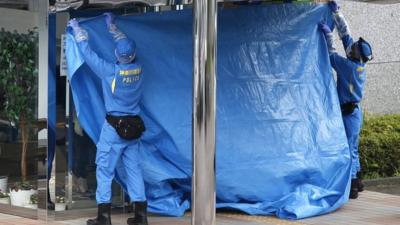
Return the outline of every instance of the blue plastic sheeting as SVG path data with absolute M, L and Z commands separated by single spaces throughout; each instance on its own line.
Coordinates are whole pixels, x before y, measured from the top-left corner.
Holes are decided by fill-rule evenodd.
M 221 9 L 219 13 L 218 30 L 217 127 L 217 207 L 238 209 L 250 214 L 268 215 L 275 214 L 279 217 L 295 219 L 313 216 L 333 211 L 348 201 L 350 173 L 350 157 L 325 40 L 316 25 L 323 19 L 332 25 L 330 10 L 324 5 L 304 4 L 278 4 L 280 5 L 248 6 L 232 9 Z M 182 215 L 190 206 L 191 158 L 192 70 L 192 10 L 185 10 L 120 17 L 116 21 L 118 27 L 137 43 L 137 61 L 143 65 L 144 83 L 144 92 L 141 111 L 148 129 L 142 139 L 141 153 L 150 211 L 175 216 Z M 67 56 L 73 95 L 81 124 L 94 141 L 98 140 L 100 130 L 105 115 L 100 82 L 85 64 L 72 38 L 69 34 L 67 45 Z M 80 22 L 88 31 L 91 46 L 100 56 L 115 62 L 113 41 L 106 28 L 103 16 Z M 119 177 L 123 184 L 123 170 L 119 170 Z
M 54 13 L 49 16 L 49 42 L 48 46 L 49 48 L 48 52 L 49 56 L 48 67 L 48 124 L 48 150 L 47 161 L 48 159 L 47 168 L 47 178 L 49 179 L 51 178 L 51 174 L 56 147 L 56 124 L 57 120 L 56 115 L 56 81 L 57 77 L 56 72 L 56 50 L 57 52 L 56 45 L 56 17 Z

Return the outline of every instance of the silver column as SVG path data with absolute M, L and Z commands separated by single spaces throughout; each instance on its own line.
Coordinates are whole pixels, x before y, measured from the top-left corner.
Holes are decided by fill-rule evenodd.
M 39 51 L 38 80 L 38 120 L 45 125 L 46 129 L 41 129 L 38 134 L 38 148 L 44 148 L 48 149 L 48 117 L 49 119 L 48 110 L 48 97 L 49 57 L 49 44 L 48 9 L 48 1 L 40 1 L 34 2 L 30 5 L 38 14 Z M 42 171 L 38 171 L 38 203 L 37 216 L 39 220 L 47 221 L 51 215 L 47 209 L 47 196 L 48 188 L 47 181 L 48 183 L 47 164 L 45 165 L 46 169 Z
M 217 0 L 195 0 L 193 4 L 193 38 L 194 42 L 193 69 L 193 123 L 192 127 L 193 137 L 193 159 L 192 196 L 192 225 L 216 225 L 215 204 L 216 199 L 215 182 L 215 126 L 216 104 L 216 58 L 217 36 Z

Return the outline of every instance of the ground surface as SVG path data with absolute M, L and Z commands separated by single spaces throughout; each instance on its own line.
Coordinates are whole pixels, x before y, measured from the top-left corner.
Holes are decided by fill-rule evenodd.
M 396 195 L 400 196 L 400 177 L 391 177 L 389 178 L 383 178 L 367 180 L 364 181 L 366 191 L 367 190 L 372 191 L 389 194 Z
M 400 224 L 400 196 L 392 195 L 369 191 L 364 191 L 357 200 L 352 200 L 340 209 L 335 212 L 329 214 L 307 219 L 296 221 L 281 220 L 274 217 L 248 216 L 237 213 L 217 213 L 217 225 L 286 225 L 284 224 L 296 225 L 300 224 L 305 225 L 369 225 L 395 225 Z M 71 219 L 71 215 L 67 215 L 63 216 L 60 214 L 56 217 L 58 221 L 47 221 L 47 224 L 62 225 L 84 225 L 87 218 L 96 215 L 93 210 L 81 210 L 72 217 L 77 219 Z M 190 216 L 189 214 L 182 218 L 159 217 L 153 216 L 149 218 L 150 225 L 190 225 Z M 32 220 L 14 216 L 0 214 L 0 225 L 33 225 L 46 224 L 45 221 Z M 113 225 L 122 225 L 126 224 L 127 214 L 113 215 Z

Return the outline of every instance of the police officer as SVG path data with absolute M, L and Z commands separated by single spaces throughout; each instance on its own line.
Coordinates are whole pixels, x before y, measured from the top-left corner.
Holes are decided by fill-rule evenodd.
M 339 11 L 339 6 L 334 0 L 328 3 L 333 15 L 334 22 L 346 52 L 346 58 L 339 55 L 336 51 L 333 45 L 333 36 L 330 27 L 323 23 L 319 23 L 319 29 L 323 32 L 327 42 L 331 65 L 335 70 L 337 74 L 337 87 L 338 95 L 341 106 L 342 115 L 351 156 L 351 180 L 350 198 L 355 200 L 358 196 L 358 192 L 363 191 L 363 185 L 358 175 L 361 169 L 359 160 L 358 147 L 359 135 L 362 124 L 362 113 L 360 105 L 360 101 L 362 100 L 364 85 L 366 77 L 365 68 L 365 64 L 373 58 L 371 46 L 361 37 L 356 42 L 352 38 L 346 21 L 343 16 Z
M 128 219 L 127 224 L 132 225 L 147 225 L 147 204 L 144 185 L 139 156 L 140 136 L 145 129 L 143 121 L 138 115 L 140 111 L 139 100 L 141 99 L 143 75 L 141 66 L 134 62 L 135 56 L 135 43 L 127 38 L 125 34 L 118 30 L 114 22 L 114 16 L 110 13 L 106 13 L 105 18 L 108 29 L 115 42 L 115 55 L 117 59 L 116 63 L 107 61 L 99 57 L 90 47 L 88 41 L 88 34 L 84 29 L 80 27 L 78 21 L 74 19 L 70 20 L 69 25 L 72 29 L 76 43 L 85 61 L 90 68 L 102 81 L 103 94 L 107 116 L 102 128 L 99 141 L 97 144 L 96 163 L 97 167 L 96 172 L 97 184 L 96 199 L 98 206 L 98 214 L 97 218 L 88 220 L 86 225 L 111 225 L 111 220 L 110 212 L 111 210 L 111 184 L 115 174 L 115 170 L 117 162 L 121 161 L 126 171 L 127 176 L 126 181 L 127 191 L 131 200 L 135 203 L 135 217 Z

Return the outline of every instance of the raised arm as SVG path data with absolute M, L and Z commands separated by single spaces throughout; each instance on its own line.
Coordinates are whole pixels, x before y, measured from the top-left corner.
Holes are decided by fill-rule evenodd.
M 333 35 L 331 30 L 329 26 L 324 23 L 321 22 L 319 25 L 319 30 L 323 33 L 326 40 L 327 45 L 329 54 L 330 61 L 332 66 L 337 72 L 339 68 L 343 68 L 345 66 L 350 66 L 349 64 L 351 61 L 346 58 L 341 56 L 337 53 L 335 48 L 334 46 Z
M 346 49 L 354 43 L 353 38 L 352 38 L 348 24 L 343 15 L 339 10 L 340 8 L 337 3 L 337 2 L 333 0 L 328 3 L 329 6 L 333 14 L 334 22 L 336 27 L 338 31 L 339 36 L 341 39 L 345 50 L 348 50 Z
M 105 76 L 114 74 L 114 64 L 106 61 L 98 56 L 90 47 L 88 41 L 88 34 L 86 30 L 80 27 L 78 22 L 75 18 L 69 21 L 68 26 L 72 28 L 75 40 L 82 54 L 85 61 L 94 73 L 101 79 L 105 78 Z
M 332 32 L 330 28 L 327 24 L 321 22 L 319 25 L 319 30 L 323 32 L 324 36 L 325 37 L 328 49 L 329 55 L 336 53 L 336 48 L 335 50 L 333 36 Z
M 105 19 L 108 29 L 113 38 L 116 45 L 115 54 L 119 63 L 125 64 L 133 62 L 135 57 L 135 50 L 136 46 L 134 42 L 128 39 L 127 36 L 118 29 L 114 22 L 115 18 L 113 14 L 111 13 L 105 13 L 106 18 Z
M 120 31 L 115 24 L 115 18 L 114 14 L 108 12 L 103 14 L 107 17 L 105 18 L 108 30 L 112 36 L 115 42 L 119 41 L 119 40 L 127 38 L 125 34 Z

